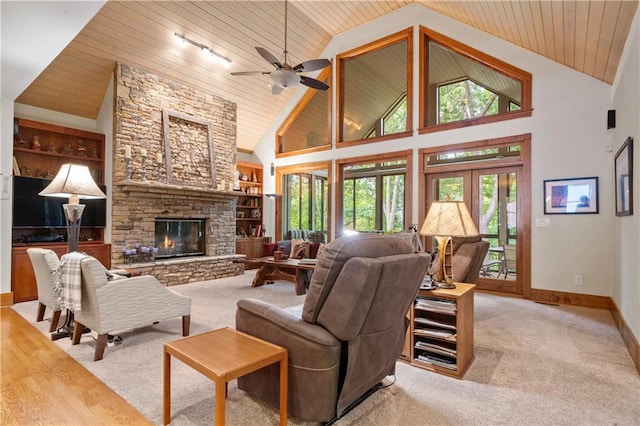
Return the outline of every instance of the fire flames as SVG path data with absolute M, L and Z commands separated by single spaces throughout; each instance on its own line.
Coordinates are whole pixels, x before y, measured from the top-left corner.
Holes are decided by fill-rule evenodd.
M 170 251 L 175 248 L 176 244 L 176 241 L 169 239 L 168 235 L 165 235 L 164 242 L 158 245 L 158 248 Z

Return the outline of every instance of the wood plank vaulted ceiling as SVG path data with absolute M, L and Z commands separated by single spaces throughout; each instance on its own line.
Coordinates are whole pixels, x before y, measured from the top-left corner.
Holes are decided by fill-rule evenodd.
M 254 46 L 262 46 L 279 58 L 283 49 L 284 5 L 283 1 L 116 1 L 110 0 L 29 87 L 18 97 L 17 102 L 88 118 L 95 119 L 106 92 L 114 65 L 118 61 L 223 97 L 237 103 L 237 147 L 251 152 L 293 92 L 291 90 L 274 97 L 267 87 L 268 76 L 232 77 L 230 71 L 271 70 L 271 66 L 256 53 Z M 414 2 L 565 65 L 609 84 L 613 82 L 638 1 L 433 1 L 389 0 L 327 1 L 289 0 L 288 47 L 292 64 L 319 57 L 333 36 Z M 175 31 L 207 46 L 234 61 L 227 69 L 205 59 L 194 46 L 181 47 L 174 36 Z

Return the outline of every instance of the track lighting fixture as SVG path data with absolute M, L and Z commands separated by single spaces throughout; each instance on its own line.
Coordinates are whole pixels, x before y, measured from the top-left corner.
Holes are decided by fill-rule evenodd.
M 200 49 L 204 54 L 208 55 L 212 58 L 221 62 L 226 66 L 230 65 L 232 61 L 228 58 L 216 52 L 207 46 L 200 43 L 194 41 L 190 39 L 185 36 L 178 33 L 174 33 L 174 36 L 181 40 L 184 43 L 188 43 Z

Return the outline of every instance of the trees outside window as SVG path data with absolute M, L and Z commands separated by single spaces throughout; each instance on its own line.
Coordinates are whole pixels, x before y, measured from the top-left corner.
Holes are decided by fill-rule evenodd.
M 482 86 L 466 78 L 465 80 L 453 83 L 441 85 L 438 90 L 438 123 L 446 123 L 464 120 L 472 118 L 498 114 L 498 95 Z
M 405 182 L 406 162 L 402 161 L 396 162 L 364 164 L 344 168 L 343 191 L 343 221 L 344 229 L 362 232 L 378 231 L 386 233 L 399 232 L 405 228 Z
M 285 183 L 284 187 L 285 191 L 284 202 L 284 213 L 285 221 L 284 232 L 294 229 L 301 229 L 327 232 L 328 203 L 328 190 L 326 178 L 321 176 L 303 173 L 293 173 L 284 176 Z

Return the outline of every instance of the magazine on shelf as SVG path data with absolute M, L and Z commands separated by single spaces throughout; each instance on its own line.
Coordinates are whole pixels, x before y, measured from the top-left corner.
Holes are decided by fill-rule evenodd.
M 455 342 L 457 339 L 457 334 L 448 331 L 433 329 L 427 329 L 422 328 L 422 329 L 414 329 L 414 335 L 419 336 L 436 338 L 450 341 Z
M 424 350 L 443 355 L 455 358 L 457 354 L 456 349 L 449 348 L 444 346 L 426 342 L 422 341 L 417 341 L 414 346 L 418 349 Z
M 456 331 L 456 326 L 451 324 L 445 323 L 430 319 L 421 317 L 417 317 L 413 320 L 417 323 L 422 325 L 426 325 L 442 329 Z
M 417 358 L 418 360 L 426 362 L 442 367 L 452 370 L 457 370 L 457 366 L 455 360 L 434 354 L 429 354 L 427 355 L 418 355 Z
M 416 298 L 415 307 L 421 309 L 451 314 L 455 314 L 457 310 L 456 302 L 438 299 L 432 299 L 421 297 Z

